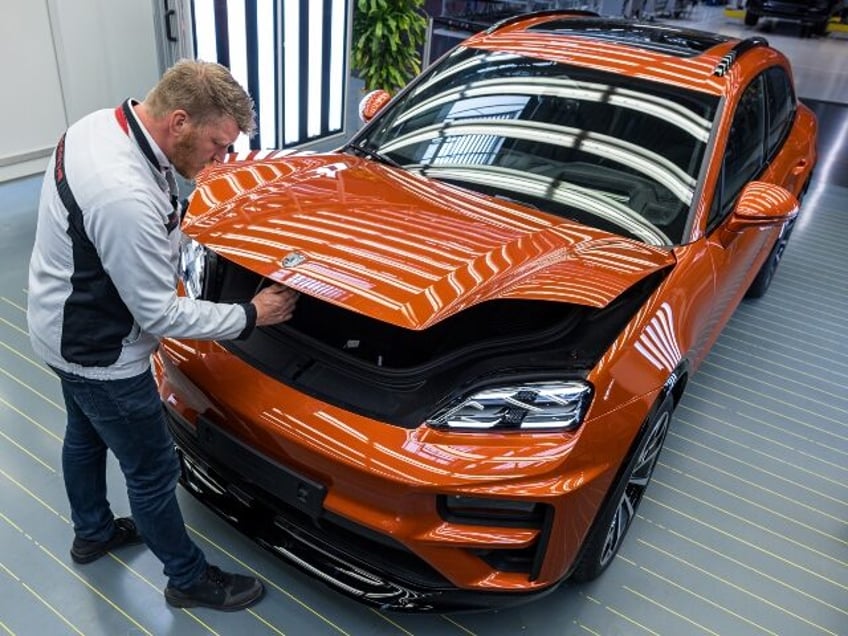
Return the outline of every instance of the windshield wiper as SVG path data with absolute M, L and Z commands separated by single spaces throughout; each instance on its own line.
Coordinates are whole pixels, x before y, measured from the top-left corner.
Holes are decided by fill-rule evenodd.
M 383 154 L 378 151 L 357 143 L 355 142 L 349 142 L 342 147 L 342 151 L 352 150 L 356 153 L 360 153 L 381 163 L 397 168 L 403 169 L 405 167 L 387 155 Z

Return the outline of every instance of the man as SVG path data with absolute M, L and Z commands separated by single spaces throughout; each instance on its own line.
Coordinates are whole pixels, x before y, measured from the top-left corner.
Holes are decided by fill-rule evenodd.
M 169 70 L 141 103 L 129 100 L 116 108 L 96 111 L 71 126 L 60 141 L 44 178 L 29 276 L 27 323 L 34 350 L 58 373 L 67 410 L 67 424 L 62 453 L 63 472 L 75 533 L 70 555 L 76 563 L 90 563 L 114 549 L 143 541 L 163 563 L 168 582 L 164 593 L 168 604 L 177 607 L 201 606 L 224 610 L 244 609 L 260 599 L 265 589 L 257 578 L 227 573 L 209 564 L 186 531 L 175 493 L 179 466 L 150 368 L 150 356 L 163 336 L 222 340 L 246 337 L 255 327 L 289 320 L 295 307 L 296 293 L 277 284 L 262 290 L 247 304 L 218 304 L 175 295 L 180 237 L 178 195 L 172 169 L 191 180 L 207 164 L 221 160 L 240 132 L 251 134 L 255 126 L 252 99 L 222 65 L 183 60 Z M 107 500 L 105 472 L 107 448 L 117 457 L 124 475 L 133 517 L 115 519 Z

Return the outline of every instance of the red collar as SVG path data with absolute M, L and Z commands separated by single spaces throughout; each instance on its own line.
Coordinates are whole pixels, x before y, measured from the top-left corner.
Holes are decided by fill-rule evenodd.
M 114 113 L 119 125 L 126 135 L 127 134 L 129 137 L 129 125 L 125 114 L 123 110 L 123 105 L 118 105 L 115 109 Z
M 144 132 L 135 117 L 132 110 L 132 103 L 129 99 L 115 109 L 115 116 L 119 125 L 124 132 L 126 134 L 134 140 L 153 167 L 160 171 L 164 170 Z

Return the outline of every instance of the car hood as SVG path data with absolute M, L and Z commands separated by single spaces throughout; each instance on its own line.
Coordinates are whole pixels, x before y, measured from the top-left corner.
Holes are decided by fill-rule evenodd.
M 474 193 L 411 172 L 340 153 L 310 154 L 220 164 L 201 173 L 185 219 L 184 232 L 215 252 L 259 274 L 336 305 L 409 329 L 425 328 L 469 306 L 495 298 L 534 299 L 603 307 L 644 277 L 675 262 L 672 253 L 494 197 Z

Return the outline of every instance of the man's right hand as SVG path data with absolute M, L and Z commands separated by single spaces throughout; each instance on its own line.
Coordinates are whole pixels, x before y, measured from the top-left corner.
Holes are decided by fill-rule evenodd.
M 261 290 L 251 301 L 256 308 L 257 312 L 256 326 L 265 326 L 287 321 L 292 317 L 299 293 L 292 289 L 278 284 L 274 284 Z

